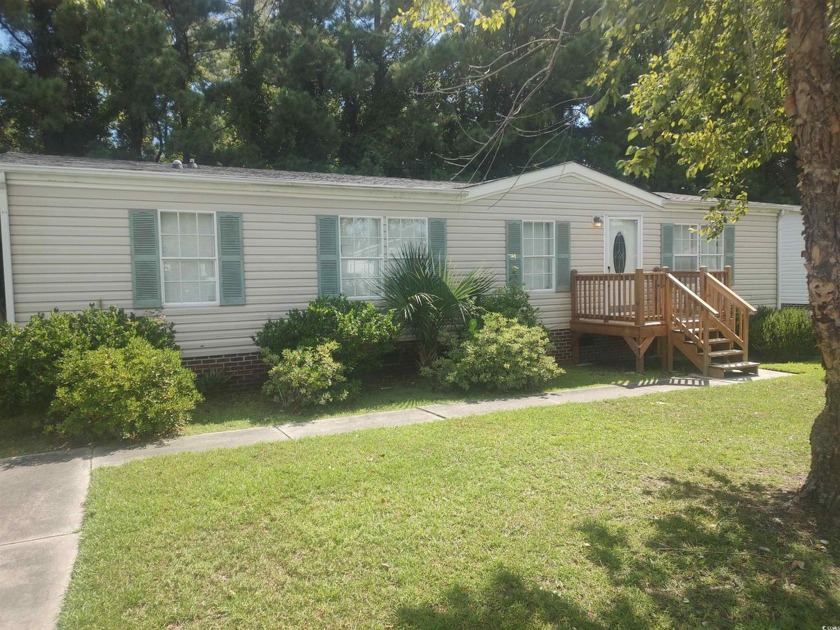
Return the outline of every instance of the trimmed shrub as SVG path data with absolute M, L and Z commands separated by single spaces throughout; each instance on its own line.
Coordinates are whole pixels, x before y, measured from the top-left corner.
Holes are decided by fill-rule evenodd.
M 357 375 L 372 371 L 380 366 L 384 355 L 393 350 L 400 328 L 390 313 L 382 313 L 371 303 L 349 300 L 344 296 L 316 299 L 304 310 L 292 309 L 285 319 L 269 320 L 252 339 L 261 350 L 268 363 L 276 363 L 283 351 L 306 347 L 314 347 L 329 341 L 336 341 L 335 358 L 342 364 L 348 374 Z
M 505 286 L 492 293 L 480 296 L 476 299 L 477 313 L 483 318 L 484 314 L 491 313 L 496 313 L 527 326 L 540 326 L 537 316 L 537 309 L 530 304 L 529 295 L 522 287 L 514 288 Z
M 45 409 L 53 398 L 57 383 L 60 359 L 69 353 L 96 349 L 104 346 L 121 348 L 137 337 L 146 340 L 155 348 L 176 349 L 173 326 L 165 321 L 162 316 L 146 316 L 130 314 L 113 306 L 106 310 L 91 306 L 79 313 L 54 311 L 48 315 L 41 313 L 33 316 L 25 327 L 19 328 L 9 325 L 0 328 L 0 356 L 4 363 L 0 371 L 4 378 L 0 382 L 0 409 L 7 413 L 26 408 Z
M 760 307 L 750 322 L 750 350 L 764 360 L 773 361 L 793 361 L 813 358 L 818 355 L 816 340 L 810 313 L 807 309 L 797 308 L 785 308 L 777 310 L 767 307 Z
M 552 348 L 545 330 L 538 326 L 526 326 L 497 314 L 488 314 L 484 319 L 484 325 L 480 330 L 476 327 L 463 339 L 455 344 L 446 356 L 437 360 L 431 367 L 421 370 L 424 375 L 434 378 L 444 385 L 453 385 L 466 390 L 473 388 L 508 391 L 536 388 L 563 373 L 550 354 Z
M 190 418 L 190 413 L 202 398 L 194 386 L 194 372 L 182 367 L 178 351 L 170 349 L 157 349 L 145 340 L 137 338 L 129 340 L 125 348 L 106 348 L 70 353 L 61 361 L 56 393 L 48 411 L 56 423 L 51 429 L 63 435 L 91 440 L 112 439 L 136 439 L 146 437 L 171 435 L 181 429 Z
M 285 407 L 292 409 L 324 405 L 345 400 L 356 390 L 356 384 L 347 381 L 343 365 L 334 358 L 333 354 L 338 348 L 338 344 L 332 340 L 314 347 L 304 347 L 296 349 L 285 349 L 274 367 L 269 370 L 268 379 L 263 388 L 264 393 Z
M 127 313 L 124 309 L 113 306 L 103 309 L 92 306 L 74 315 L 72 326 L 82 338 L 87 340 L 87 348 L 94 349 L 105 346 L 120 348 L 126 346 L 131 339 L 137 338 L 146 339 L 154 348 L 165 349 L 178 349 L 175 340 L 174 325 L 166 321 L 162 314 L 148 315 L 137 315 L 133 313 Z
M 73 329 L 73 313 L 60 313 L 56 310 L 48 316 L 42 313 L 33 316 L 27 325 L 15 330 L 7 328 L 3 330 L 5 338 L 2 345 L 7 346 L 8 364 L 8 377 L 0 386 L 0 397 L 3 401 L 3 407 L 11 412 L 25 408 L 45 409 L 53 398 L 59 372 L 59 362 L 67 352 L 85 349 L 85 345 Z

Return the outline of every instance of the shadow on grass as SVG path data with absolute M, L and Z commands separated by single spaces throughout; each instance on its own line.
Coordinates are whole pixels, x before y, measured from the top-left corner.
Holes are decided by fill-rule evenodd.
M 666 478 L 647 480 L 650 489 L 642 491 L 656 501 L 663 501 L 671 513 L 652 520 L 652 528 L 639 540 L 638 530 L 607 520 L 587 520 L 576 527 L 586 540 L 582 571 L 604 575 L 607 585 L 594 604 L 546 590 L 504 567 L 496 570 L 485 589 L 473 593 L 457 585 L 423 606 L 396 610 L 396 626 L 421 630 L 499 628 L 557 627 L 594 628 L 699 627 L 806 628 L 840 624 L 840 561 L 838 532 L 817 534 L 812 521 L 791 503 L 792 493 L 757 483 L 739 484 L 714 471 L 707 471 L 703 482 Z

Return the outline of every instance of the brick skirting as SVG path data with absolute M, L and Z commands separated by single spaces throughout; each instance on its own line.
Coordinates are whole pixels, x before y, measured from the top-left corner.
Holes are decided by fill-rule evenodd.
M 625 364 L 634 364 L 635 358 L 629 347 L 620 336 L 588 335 L 581 335 L 580 342 L 580 363 Z M 555 357 L 560 364 L 570 364 L 572 360 L 571 330 L 567 329 L 549 331 L 549 338 L 555 345 Z
M 222 369 L 230 377 L 229 386 L 233 389 L 246 389 L 256 387 L 263 383 L 266 377 L 267 368 L 260 358 L 258 351 L 250 353 L 221 355 L 201 357 L 182 358 L 182 364 L 200 374 L 211 370 Z

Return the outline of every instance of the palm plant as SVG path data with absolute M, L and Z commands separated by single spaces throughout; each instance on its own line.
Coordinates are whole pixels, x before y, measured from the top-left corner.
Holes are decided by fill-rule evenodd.
M 400 324 L 415 336 L 419 344 L 419 361 L 421 366 L 429 366 L 438 354 L 442 334 L 468 324 L 472 317 L 475 299 L 487 293 L 493 286 L 494 278 L 481 269 L 475 269 L 465 274 L 457 274 L 444 259 L 439 258 L 422 246 L 407 246 L 400 257 L 391 259 L 383 274 L 379 287 L 379 292 L 386 307 L 393 312 Z

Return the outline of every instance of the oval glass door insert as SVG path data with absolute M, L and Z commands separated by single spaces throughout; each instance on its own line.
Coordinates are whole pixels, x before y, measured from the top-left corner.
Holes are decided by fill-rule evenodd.
M 618 232 L 615 237 L 613 247 L 613 258 L 614 268 L 616 273 L 624 273 L 625 270 L 627 253 L 626 252 L 626 244 L 624 236 L 622 232 Z

